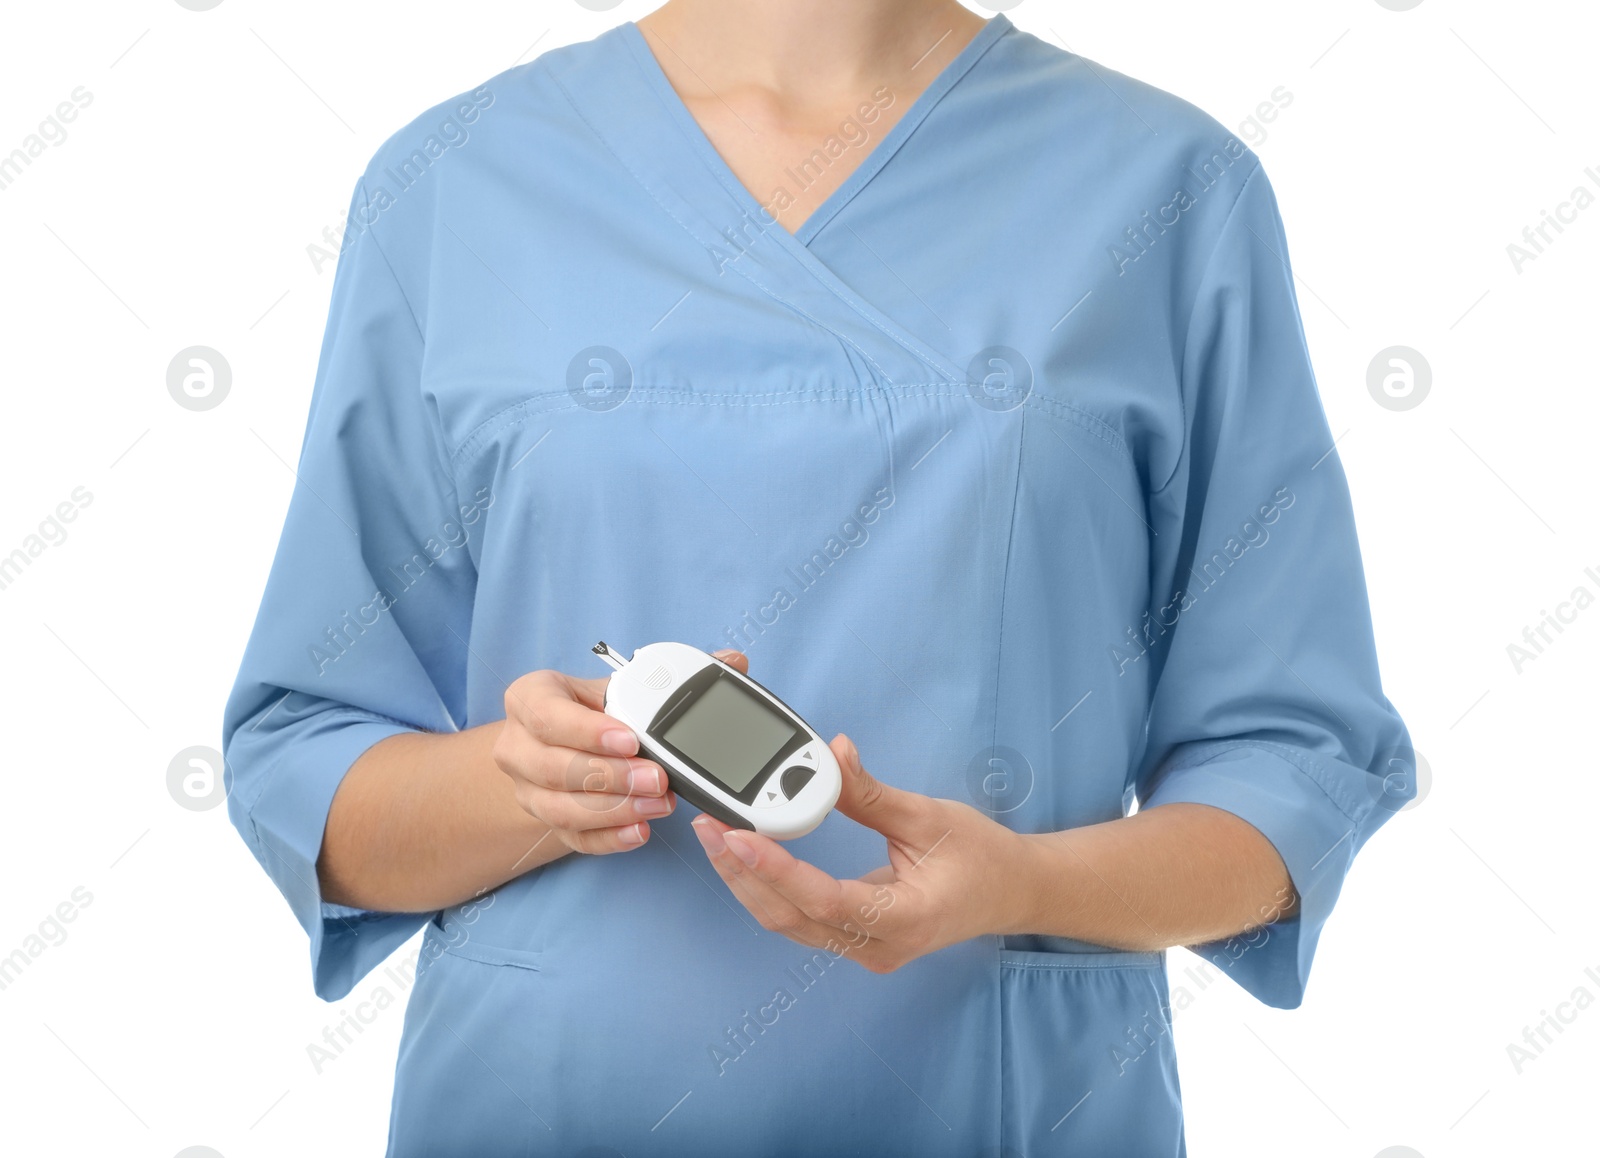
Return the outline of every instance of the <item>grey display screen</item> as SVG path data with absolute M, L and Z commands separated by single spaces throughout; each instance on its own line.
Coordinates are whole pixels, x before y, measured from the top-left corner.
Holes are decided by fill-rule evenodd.
M 735 680 L 721 677 L 714 682 L 663 732 L 663 739 L 731 792 L 737 794 L 798 734 L 791 723 Z

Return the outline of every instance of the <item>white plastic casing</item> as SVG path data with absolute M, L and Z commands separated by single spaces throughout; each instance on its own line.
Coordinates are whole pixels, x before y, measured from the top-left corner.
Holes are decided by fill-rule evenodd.
M 641 744 L 640 756 L 661 763 L 671 780 L 684 779 L 727 811 L 744 819 L 757 832 L 776 839 L 790 839 L 807 834 L 819 825 L 836 804 L 842 785 L 841 771 L 827 743 L 789 707 L 753 680 L 701 650 L 680 643 L 662 642 L 638 648 L 629 661 L 611 675 L 605 694 L 605 711 L 634 731 Z M 785 717 L 797 722 L 810 739 L 799 749 L 788 755 L 747 805 L 673 755 L 648 733 L 648 726 L 681 685 L 710 664 L 722 668 Z M 813 768 L 813 774 L 791 799 L 785 795 L 780 784 L 784 771 L 797 766 Z

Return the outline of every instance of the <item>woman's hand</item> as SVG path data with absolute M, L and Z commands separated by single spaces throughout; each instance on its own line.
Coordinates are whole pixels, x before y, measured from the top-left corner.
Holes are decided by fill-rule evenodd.
M 924 954 L 979 935 L 1018 932 L 1030 849 L 1024 838 L 966 804 L 900 790 L 877 781 L 861 767 L 855 745 L 843 734 L 830 742 L 844 778 L 837 811 L 887 837 L 889 864 L 857 880 L 839 880 L 788 853 L 778 842 L 701 814 L 692 822 L 713 866 L 762 926 L 808 946 L 849 955 L 874 973 L 888 973 Z
M 606 678 L 579 678 L 543 669 L 525 675 L 510 685 L 505 696 L 506 718 L 493 749 L 494 762 L 512 780 L 518 805 L 543 823 L 572 850 L 596 855 L 638 848 L 649 838 L 649 820 L 670 814 L 677 802 L 658 763 L 637 757 L 637 738 L 627 727 L 602 712 Z M 718 657 L 746 671 L 748 661 L 738 652 L 718 652 Z

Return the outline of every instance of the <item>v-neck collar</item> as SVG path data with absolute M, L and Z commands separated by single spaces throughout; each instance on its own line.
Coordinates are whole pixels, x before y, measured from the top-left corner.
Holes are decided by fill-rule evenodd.
M 996 12 L 911 104 L 907 110 L 844 181 L 825 198 L 793 233 L 774 221 L 773 230 L 803 247 L 877 174 L 937 104 L 999 37 L 1014 27 L 1004 13 Z M 763 220 L 767 215 L 763 205 L 727 164 L 670 82 L 636 22 L 629 21 L 617 27 L 653 91 L 677 123 L 699 158 L 752 216 Z
M 580 51 L 546 53 L 539 66 L 561 89 L 574 112 L 667 215 L 703 247 L 717 274 L 733 272 L 779 303 L 846 342 L 884 382 L 967 382 L 963 361 L 934 348 L 845 283 L 812 252 L 807 242 L 881 170 L 945 95 L 1014 25 L 997 13 L 943 70 L 843 184 L 829 196 L 795 235 L 777 223 L 728 167 L 675 92 L 634 24 L 618 24 Z M 903 360 L 908 353 L 920 365 L 913 367 Z

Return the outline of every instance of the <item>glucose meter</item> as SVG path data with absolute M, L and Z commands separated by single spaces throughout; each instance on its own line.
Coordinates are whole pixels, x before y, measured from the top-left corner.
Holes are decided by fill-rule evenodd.
M 841 771 L 828 745 L 795 711 L 751 678 L 703 651 L 681 643 L 663 642 L 640 647 L 628 661 L 602 641 L 591 650 L 615 669 L 605 692 L 604 710 L 636 733 L 641 755 L 662 765 L 672 790 L 692 805 L 727 824 L 778 839 L 801 837 L 817 827 L 836 803 L 842 787 Z

